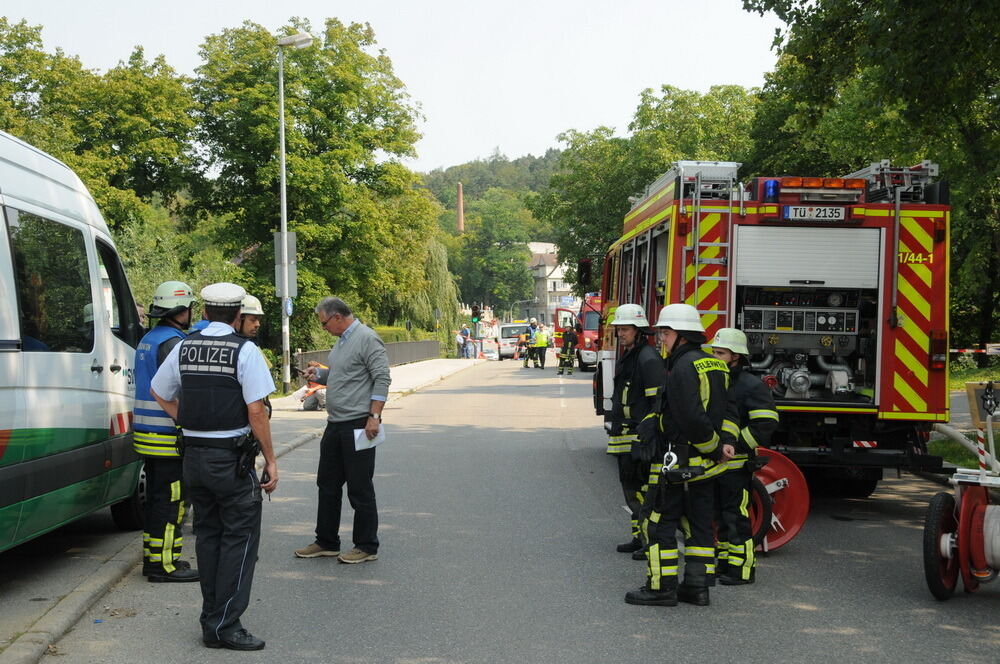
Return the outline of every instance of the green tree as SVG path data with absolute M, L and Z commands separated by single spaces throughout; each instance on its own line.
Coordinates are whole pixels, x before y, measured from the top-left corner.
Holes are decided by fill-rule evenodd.
M 806 132 L 841 105 L 841 93 L 857 79 L 863 80 L 871 107 L 898 111 L 899 124 L 919 138 L 953 184 L 952 246 L 957 269 L 953 271 L 953 333 L 957 341 L 984 343 L 993 339 L 1000 327 L 1000 159 L 1000 104 L 996 104 L 1000 77 L 1000 50 L 996 46 L 996 26 L 1000 21 L 1000 4 L 970 0 L 959 0 L 945 4 L 909 3 L 898 0 L 824 0 L 744 0 L 745 9 L 762 13 L 771 9 L 788 27 L 774 42 L 803 69 L 795 90 L 797 102 L 810 110 Z
M 482 198 L 469 202 L 466 233 L 462 236 L 456 265 L 462 297 L 466 302 L 481 302 L 498 310 L 506 308 L 516 301 L 530 297 L 533 282 L 528 269 L 530 254 L 526 244 L 529 239 L 529 230 L 533 222 L 530 212 L 525 209 L 521 200 L 515 193 L 499 188 L 493 188 L 486 191 Z
M 289 229 L 298 233 L 300 303 L 293 320 L 293 344 L 305 343 L 312 332 L 312 306 L 320 296 L 333 292 L 343 297 L 372 322 L 383 322 L 412 314 L 416 303 L 405 297 L 426 287 L 423 267 L 434 235 L 438 208 L 416 189 L 417 177 L 399 164 L 398 158 L 414 154 L 416 112 L 384 51 L 378 50 L 371 26 L 328 19 L 312 48 L 285 51 L 285 95 L 288 210 Z M 193 93 L 201 106 L 199 137 L 206 149 L 203 169 L 219 175 L 193 191 L 201 211 L 226 214 L 232 235 L 244 245 L 231 249 L 248 254 L 242 266 L 263 282 L 273 271 L 272 233 L 280 225 L 276 38 L 260 26 L 249 22 L 207 38 L 201 50 L 204 64 L 198 68 Z M 307 23 L 294 20 L 281 34 L 311 29 Z

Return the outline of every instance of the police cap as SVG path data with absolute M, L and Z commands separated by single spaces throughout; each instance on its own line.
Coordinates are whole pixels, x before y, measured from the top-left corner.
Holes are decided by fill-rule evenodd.
M 201 291 L 201 296 L 205 306 L 226 307 L 240 307 L 246 294 L 246 292 L 244 288 L 236 284 L 225 282 L 221 282 L 206 286 Z

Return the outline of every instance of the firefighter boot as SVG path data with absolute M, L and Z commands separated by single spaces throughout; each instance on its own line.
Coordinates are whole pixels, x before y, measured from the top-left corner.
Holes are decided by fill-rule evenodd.
M 678 593 L 676 589 L 655 590 L 651 589 L 647 584 L 636 590 L 627 592 L 625 598 L 626 603 L 637 605 L 670 606 L 677 606 L 678 602 Z
M 632 560 L 643 561 L 647 561 L 647 553 L 645 548 L 641 548 L 632 552 L 631 556 Z
M 747 585 L 755 583 L 755 567 L 750 570 L 748 578 L 742 578 L 741 572 L 741 568 L 729 568 L 726 574 L 718 577 L 718 582 L 723 585 Z
M 643 547 L 641 542 L 638 538 L 634 537 L 629 542 L 617 545 L 616 550 L 621 553 L 633 553 L 638 551 L 642 551 Z
M 150 583 L 182 582 L 195 582 L 199 581 L 199 574 L 197 570 L 191 568 L 190 564 L 186 561 L 179 560 L 174 562 L 174 570 L 170 572 L 165 571 L 161 565 L 157 563 L 144 563 L 142 573 Z
M 678 587 L 677 594 L 677 598 L 681 601 L 698 606 L 707 606 L 710 604 L 709 593 L 709 589 L 706 587 L 690 586 L 683 584 Z

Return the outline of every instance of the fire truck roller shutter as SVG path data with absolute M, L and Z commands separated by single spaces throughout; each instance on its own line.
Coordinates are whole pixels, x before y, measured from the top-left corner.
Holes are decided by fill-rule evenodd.
M 737 230 L 736 265 L 734 272 L 738 286 L 802 286 L 806 280 L 824 288 L 878 288 L 881 265 L 881 230 L 876 228 L 843 228 L 764 226 L 740 226 Z

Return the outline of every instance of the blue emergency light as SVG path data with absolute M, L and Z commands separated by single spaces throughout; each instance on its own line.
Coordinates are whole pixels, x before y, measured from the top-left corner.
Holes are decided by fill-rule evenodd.
M 779 198 L 780 188 L 780 184 L 778 180 L 766 180 L 764 184 L 764 191 L 763 202 L 768 203 L 777 203 Z

